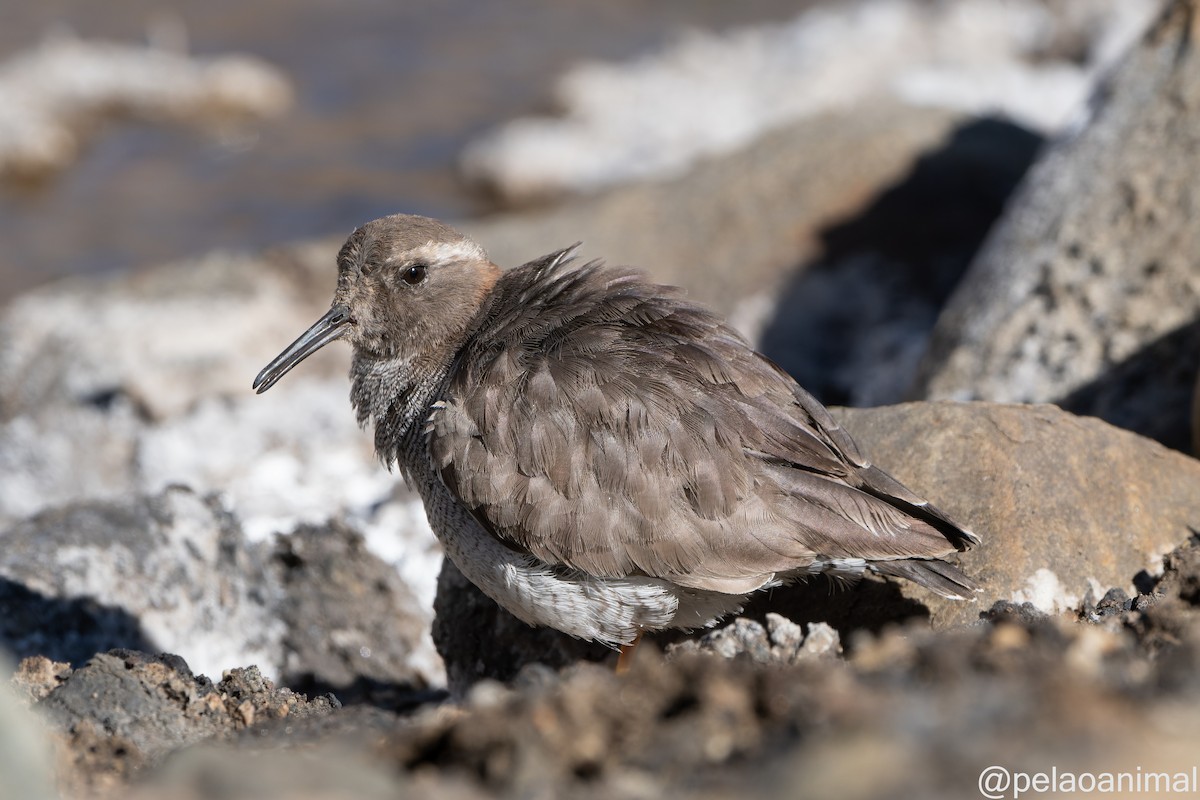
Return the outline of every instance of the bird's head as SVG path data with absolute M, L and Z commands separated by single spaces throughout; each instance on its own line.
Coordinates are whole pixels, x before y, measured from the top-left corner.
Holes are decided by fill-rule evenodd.
M 252 387 L 259 393 L 266 391 L 303 359 L 335 339 L 345 339 L 353 346 L 357 357 L 384 359 L 413 359 L 455 349 L 501 274 L 479 245 L 442 223 L 425 217 L 398 214 L 369 222 L 352 233 L 338 255 L 338 280 L 331 309 L 273 360 L 258 375 Z

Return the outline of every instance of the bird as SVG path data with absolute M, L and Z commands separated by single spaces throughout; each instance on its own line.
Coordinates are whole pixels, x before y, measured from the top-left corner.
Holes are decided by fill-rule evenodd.
M 820 574 L 848 584 L 868 573 L 910 580 L 946 597 L 969 601 L 980 586 L 944 558 L 978 543 L 980 538 L 866 459 L 826 408 L 712 310 L 630 268 L 577 259 L 580 242 L 505 271 L 473 240 L 434 218 L 396 213 L 356 228 L 337 255 L 337 282 L 330 310 L 258 373 L 252 388 L 262 394 L 314 351 L 338 339 L 351 344 L 350 399 L 361 427 L 373 426 L 375 453 L 418 491 L 444 552 L 467 579 L 518 619 L 628 652 L 647 631 L 708 628 L 738 610 L 753 592 Z

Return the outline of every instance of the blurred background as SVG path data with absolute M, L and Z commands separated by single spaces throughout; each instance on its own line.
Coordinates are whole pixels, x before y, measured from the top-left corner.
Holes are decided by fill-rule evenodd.
M 984 538 L 962 564 L 987 590 L 956 619 L 889 582 L 862 593 L 774 592 L 765 601 L 796 623 L 828 622 L 821 666 L 788 684 L 789 712 L 767 680 L 745 702 L 801 737 L 780 797 L 817 775 L 841 792 L 860 772 L 896 796 L 960 797 L 1003 747 L 1024 748 L 1034 769 L 1047 768 L 1046 750 L 1143 742 L 1138 764 L 1188 762 L 1163 743 L 1196 742 L 1200 548 L 1196 547 L 1200 436 L 1200 225 L 1200 48 L 1195 47 L 1200 0 L 1175 0 L 1149 37 L 1160 0 L 512 0 L 508 2 L 5 0 L 0 36 L 0 658 L 0 690 L 12 669 L 65 742 L 81 787 L 116 786 L 182 744 L 246 729 L 269 717 L 334 712 L 329 698 L 405 714 L 485 676 L 509 681 L 524 662 L 574 663 L 580 652 L 562 636 L 521 626 L 447 570 L 419 498 L 379 464 L 347 401 L 348 347 L 326 347 L 261 397 L 249 385 L 263 365 L 328 309 L 338 247 L 356 225 L 398 210 L 447 218 L 507 268 L 583 239 L 582 257 L 636 265 L 713 307 L 816 396 L 836 412 L 870 457 Z M 648 713 L 691 738 L 733 730 L 726 701 L 688 699 Z M 522 746 L 535 741 L 487 691 L 500 730 Z M 26 721 L 9 723 L 0 697 L 0 742 L 25 739 Z M 896 776 L 944 782 L 943 794 L 904 790 Z M 190 667 L 227 706 L 197 703 Z M 934 620 L 926 643 L 886 626 Z M 612 719 L 615 695 L 597 683 L 596 719 Z M 420 759 L 454 750 L 441 733 L 424 738 Z M 709 728 L 688 714 L 711 701 L 720 707 Z M 261 679 L 314 698 L 309 709 Z M 593 762 L 561 774 L 594 782 Z M 473 772 L 498 749 L 484 736 Z M 147 695 L 163 712 L 144 728 Z M 633 781 L 639 797 L 671 794 Z
M 366 0 L 335 4 L 307 1 L 280 3 L 267 0 L 162 3 L 151 0 L 125 0 L 109 3 L 6 1 L 0 35 L 0 77 L 12 93 L 21 62 L 49 42 L 68 37 L 156 47 L 206 60 L 234 53 L 256 57 L 279 71 L 292 98 L 289 105 L 269 96 L 231 119 L 215 114 L 190 115 L 185 124 L 158 119 L 152 103 L 140 113 L 130 113 L 129 99 L 77 96 L 75 104 L 108 106 L 71 125 L 81 142 L 75 158 L 49 168 L 11 163 L 0 183 L 0 297 L 60 275 L 158 263 L 219 248 L 250 249 L 299 238 L 346 233 L 368 219 L 399 210 L 458 218 L 487 209 L 487 200 L 463 186 L 456 165 L 461 150 L 475 136 L 509 118 L 545 107 L 555 78 L 580 59 L 622 59 L 661 45 L 683 29 L 718 30 L 739 24 L 785 20 L 810 3 L 781 0 L 620 2 L 603 3 L 520 0 L 502 5 L 468 1 L 400 3 Z

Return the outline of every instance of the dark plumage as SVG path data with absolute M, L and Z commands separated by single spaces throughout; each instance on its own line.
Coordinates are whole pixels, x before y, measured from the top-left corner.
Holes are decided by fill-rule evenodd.
M 470 580 L 521 619 L 612 644 L 629 643 L 644 629 L 705 626 L 739 605 L 746 593 L 817 572 L 853 579 L 866 570 L 913 580 L 945 596 L 967 598 L 975 583 L 940 558 L 977 542 L 977 538 L 867 461 L 825 408 L 710 310 L 682 298 L 676 290 L 648 283 L 638 272 L 593 262 L 574 267 L 571 247 L 502 274 L 476 244 L 436 221 L 397 214 L 356 230 L 340 253 L 338 286 L 332 310 L 260 374 L 254 386 L 262 392 L 308 354 L 334 338 L 348 338 L 354 347 L 352 399 L 361 423 L 374 422 L 377 452 L 415 483 L 448 554 Z

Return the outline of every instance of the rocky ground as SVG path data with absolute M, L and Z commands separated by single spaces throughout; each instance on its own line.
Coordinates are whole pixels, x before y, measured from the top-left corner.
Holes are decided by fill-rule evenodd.
M 878 406 L 834 411 L 871 459 L 982 535 L 960 565 L 985 586 L 975 603 L 948 603 L 914 587 L 873 579 L 837 592 L 821 582 L 767 592 L 717 630 L 647 640 L 628 675 L 613 674 L 613 653 L 515 622 L 441 561 L 414 498 L 377 464 L 346 403 L 345 352 L 322 352 L 263 398 L 249 393 L 251 376 L 327 306 L 337 241 L 287 246 L 260 256 L 221 254 L 137 274 L 59 284 L 22 295 L 0 312 L 0 647 L 13 658 L 0 689 L 0 797 L 388 798 L 404 792 L 436 797 L 974 797 L 985 767 L 1005 767 L 1014 783 L 981 786 L 996 796 L 1012 797 L 1021 773 L 1191 775 L 1200 726 L 1200 464 L 1191 451 L 1193 390 L 1200 366 L 1200 271 L 1195 262 L 1200 78 L 1194 0 L 1178 0 L 1103 84 L 1080 127 L 1048 144 L 1011 124 L 890 104 L 817 115 L 676 177 L 464 224 L 506 266 L 582 238 L 587 255 L 640 264 L 722 310 L 826 402 Z

